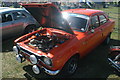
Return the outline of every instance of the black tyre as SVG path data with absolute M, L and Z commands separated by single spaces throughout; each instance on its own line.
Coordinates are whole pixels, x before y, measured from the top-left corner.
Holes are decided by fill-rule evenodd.
M 111 35 L 110 33 L 106 38 L 104 42 L 105 45 L 108 45 L 110 43 L 110 39 Z
M 62 70 L 62 74 L 65 76 L 67 76 L 71 75 L 76 72 L 76 71 L 78 67 L 78 56 L 74 56 L 70 58 L 65 65 Z
M 25 29 L 23 34 L 27 34 L 32 32 L 36 30 L 36 26 L 34 25 L 30 25 L 32 26 L 27 26 Z

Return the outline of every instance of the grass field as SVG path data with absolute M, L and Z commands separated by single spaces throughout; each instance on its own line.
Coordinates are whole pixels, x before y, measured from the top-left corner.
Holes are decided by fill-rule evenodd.
M 109 50 L 109 46 L 112 45 L 120 45 L 120 38 L 117 37 L 120 35 L 120 34 L 117 33 L 119 32 L 116 28 L 116 31 L 113 32 L 111 38 L 111 43 L 107 46 L 106 46 L 101 45 L 99 46 L 94 50 L 86 57 L 85 58 L 84 60 L 79 63 L 79 67 L 77 72 L 71 77 L 74 78 L 103 78 L 107 79 L 109 78 L 113 78 L 117 80 L 120 80 L 120 76 L 119 78 L 113 71 L 113 69 L 111 69 L 106 60 L 107 60 L 107 55 Z M 21 63 L 16 62 L 15 55 L 12 50 L 13 45 L 13 41 L 17 38 L 12 38 L 12 39 L 4 41 L 3 42 L 2 46 L 3 50 L 2 67 L 2 72 L 3 72 L 2 74 L 3 78 L 36 78 L 36 77 L 37 76 L 38 79 L 39 78 L 43 77 L 42 78 L 46 77 L 46 74 L 42 74 L 38 76 L 36 75 L 34 75 L 33 74 L 29 69 L 31 68 L 30 64 L 29 62 L 25 62 L 21 64 Z M 102 10 L 109 13 L 109 16 L 116 21 L 116 26 L 114 27 L 119 28 L 118 19 L 118 17 L 120 14 L 116 14 L 114 13 L 118 13 L 118 7 L 112 7 L 108 8 L 100 9 Z
M 120 11 L 119 13 L 120 9 L 119 7 L 108 7 L 110 8 L 105 8 L 99 9 L 105 11 L 109 16 L 111 19 L 115 20 L 115 28 L 114 32 L 113 32 L 111 37 L 112 39 L 116 39 L 120 40 L 120 22 L 119 24 L 120 20 Z

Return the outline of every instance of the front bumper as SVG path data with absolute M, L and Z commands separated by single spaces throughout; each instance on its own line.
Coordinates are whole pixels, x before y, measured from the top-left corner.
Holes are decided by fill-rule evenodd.
M 42 66 L 40 67 L 37 65 L 33 65 L 32 69 L 35 74 L 40 74 L 41 72 L 42 71 L 43 71 L 48 74 L 51 75 L 56 75 L 61 71 L 59 70 L 53 71 L 49 70 Z
M 32 66 L 37 66 L 37 69 L 34 68 L 33 71 L 36 75 L 37 74 L 40 74 L 41 68 L 42 70 L 43 71 L 48 74 L 51 75 L 57 75 L 60 71 L 61 70 L 57 70 L 53 71 L 46 68 L 39 62 L 38 62 Z M 21 63 L 25 61 L 26 58 L 30 63 L 30 59 L 29 58 L 31 54 L 32 56 L 32 53 L 29 54 L 27 50 L 26 52 L 24 49 L 24 52 L 21 48 L 21 53 L 17 53 L 16 56 L 16 60 Z M 35 71 L 39 70 L 37 73 L 35 72 L 34 71 L 35 70 Z
M 46 73 L 50 75 L 57 75 L 60 71 L 61 70 L 52 71 L 47 69 L 43 67 L 45 73 Z
M 38 71 L 37 72 L 39 72 L 39 73 L 37 73 L 37 74 L 40 74 L 41 69 L 43 69 L 42 71 L 44 71 L 46 73 L 50 75 L 57 75 L 60 72 L 60 70 L 55 70 L 55 71 L 50 70 L 39 64 L 35 64 L 38 68 L 37 69 Z M 16 59 L 17 59 L 17 61 L 21 63 L 25 61 L 25 59 L 23 59 L 23 57 L 21 56 L 18 58 L 18 55 L 16 56 L 17 57 Z M 36 70 L 36 69 L 33 69 L 33 72 L 36 74 L 34 71 L 34 70 Z M 19 60 L 18 59 L 19 59 Z M 34 65 L 33 65 L 34 66 Z
M 108 58 L 108 60 L 110 64 L 113 68 L 117 69 L 118 72 L 120 72 L 120 64 L 116 64 L 115 61 L 114 61 L 110 58 Z

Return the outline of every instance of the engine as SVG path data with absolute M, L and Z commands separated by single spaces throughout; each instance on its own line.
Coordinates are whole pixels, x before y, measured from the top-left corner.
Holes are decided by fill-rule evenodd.
M 53 48 L 56 47 L 58 47 L 57 44 L 61 44 L 65 42 L 65 41 L 69 39 L 66 35 L 59 34 L 47 35 L 48 34 L 44 35 L 40 35 L 39 33 L 37 33 L 35 34 L 36 38 L 29 40 L 31 41 L 27 44 L 33 46 L 40 50 L 44 52 L 48 52 L 49 51 Z

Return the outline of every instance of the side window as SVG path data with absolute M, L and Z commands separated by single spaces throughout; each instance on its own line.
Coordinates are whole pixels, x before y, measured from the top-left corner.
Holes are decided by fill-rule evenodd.
M 19 19 L 27 17 L 23 14 L 24 13 L 19 12 L 14 12 L 13 15 L 14 20 L 18 20 Z
M 12 17 L 10 13 L 5 13 L 1 15 L 2 17 L 2 23 L 5 22 L 12 21 Z
M 0 13 L 0 23 L 2 23 L 2 15 Z
M 105 16 L 103 15 L 99 15 L 100 21 L 100 25 L 101 25 L 107 22 L 107 20 Z
M 28 17 L 22 12 L 19 13 L 21 13 L 21 17 L 24 18 Z
M 98 16 L 93 16 L 91 19 L 91 24 L 90 22 L 92 29 L 99 27 L 99 23 Z

